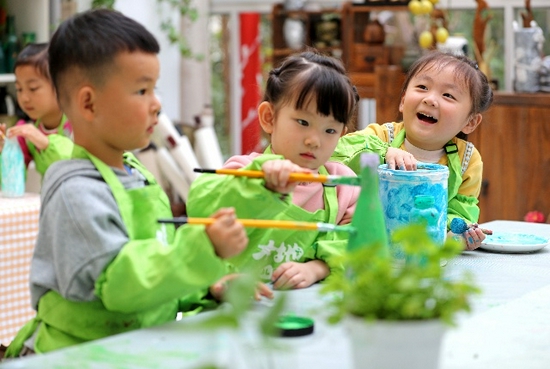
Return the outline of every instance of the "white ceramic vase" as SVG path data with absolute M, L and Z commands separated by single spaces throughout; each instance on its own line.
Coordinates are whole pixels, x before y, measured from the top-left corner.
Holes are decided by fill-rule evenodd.
M 294 50 L 299 50 L 304 47 L 305 39 L 305 26 L 303 21 L 297 18 L 290 17 L 284 20 L 283 27 L 283 33 L 285 41 L 288 47 Z
M 439 365 L 439 359 L 442 340 L 446 327 L 440 320 L 410 321 L 382 321 L 368 322 L 359 317 L 347 316 L 344 322 L 350 338 L 354 365 L 354 369 L 437 369 Z

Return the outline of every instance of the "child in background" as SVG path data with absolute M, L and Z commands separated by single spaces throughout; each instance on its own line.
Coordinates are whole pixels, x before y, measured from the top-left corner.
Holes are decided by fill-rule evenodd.
M 17 137 L 25 158 L 25 164 L 28 168 L 29 163 L 34 160 L 37 172 L 43 176 L 50 164 L 58 160 L 70 158 L 72 150 L 72 130 L 71 125 L 61 110 L 58 104 L 55 89 L 51 80 L 48 63 L 48 43 L 43 43 L 27 45 L 18 55 L 15 64 L 14 72 L 16 78 L 15 85 L 18 103 L 21 108 L 34 122 L 29 124 L 22 119 L 6 133 L 8 137 Z M 5 132 L 5 125 L 0 128 Z
M 347 127 L 354 116 L 359 98 L 340 61 L 310 51 L 289 57 L 280 67 L 270 72 L 263 101 L 258 108 L 259 121 L 263 130 L 271 137 L 271 144 L 264 152 L 232 157 L 225 163 L 224 168 L 253 170 L 262 170 L 266 178 L 258 179 L 210 174 L 203 174 L 193 182 L 189 194 L 187 206 L 189 216 L 203 217 L 216 209 L 233 204 L 238 218 L 272 219 L 348 224 L 351 220 L 359 193 L 359 187 L 347 186 L 325 186 L 320 183 L 305 183 L 289 182 L 289 175 L 294 172 L 301 172 L 349 176 L 356 176 L 346 165 L 328 161 L 341 136 L 346 133 Z M 261 273 L 262 281 L 273 282 L 274 289 L 305 288 L 325 278 L 340 267 L 331 263 L 331 257 L 345 250 L 349 236 L 345 233 L 248 228 L 250 244 L 246 252 L 230 260 L 237 272 L 260 265 L 264 268 Z
M 194 295 L 206 289 L 225 274 L 225 263 L 222 258 L 234 256 L 246 247 L 248 240 L 244 228 L 236 221 L 234 209 L 221 209 L 212 216 L 217 220 L 207 227 L 183 226 L 175 230 L 173 225 L 159 225 L 156 219 L 172 217 L 167 196 L 154 178 L 129 151 L 148 146 L 161 106 L 154 91 L 159 75 L 158 44 L 153 35 L 137 22 L 117 12 L 102 9 L 80 13 L 62 23 L 52 37 L 49 55 L 52 76 L 61 107 L 72 122 L 75 143 L 71 160 L 58 161 L 49 168 L 43 183 L 39 231 L 30 271 L 31 304 L 37 311 L 36 317 L 22 328 L 7 350 L 6 357 L 19 356 L 29 351 L 41 353 L 139 328 L 156 325 L 175 320 L 178 311 L 190 311 L 201 303 Z
M 482 161 L 479 153 L 472 143 L 460 138 L 474 131 L 482 120 L 482 113 L 488 109 L 493 99 L 493 94 L 486 77 L 479 69 L 476 63 L 466 57 L 447 54 L 435 50 L 418 59 L 410 68 L 403 86 L 399 110 L 403 115 L 403 121 L 383 124 L 372 123 L 363 130 L 344 136 L 339 143 L 332 158 L 350 166 L 355 172 L 359 171 L 358 158 L 362 152 L 376 150 L 383 156 L 388 148 L 401 148 L 411 154 L 407 156 L 386 156 L 386 162 L 390 168 L 397 168 L 409 170 L 416 168 L 416 161 L 445 165 L 449 167 L 448 195 L 448 227 L 454 217 L 461 217 L 468 223 L 477 223 L 479 216 L 478 198 L 481 189 L 482 173 Z M 473 228 L 463 233 L 468 251 L 478 248 L 485 237 L 481 229 Z

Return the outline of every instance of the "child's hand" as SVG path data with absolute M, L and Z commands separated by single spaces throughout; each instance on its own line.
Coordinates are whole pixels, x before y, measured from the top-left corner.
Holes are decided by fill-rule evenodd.
M 271 160 L 266 162 L 262 166 L 262 170 L 264 173 L 265 182 L 265 187 L 272 191 L 284 194 L 291 193 L 299 182 L 290 182 L 289 179 L 290 174 L 294 172 L 304 172 L 304 169 L 288 160 Z
M 417 170 L 417 161 L 413 155 L 403 150 L 391 147 L 387 149 L 386 158 L 386 163 L 389 169 L 412 170 Z
M 222 208 L 211 216 L 217 220 L 214 223 L 206 227 L 206 232 L 214 247 L 216 254 L 222 258 L 228 258 L 240 254 L 246 247 L 248 243 L 248 238 L 244 226 L 237 221 L 234 208 Z
M 238 278 L 241 274 L 233 273 L 235 274 L 230 274 L 223 277 L 213 285 L 209 289 L 211 295 L 218 301 L 222 301 L 225 293 L 227 289 L 228 282 L 232 281 L 233 279 Z M 274 297 L 273 292 L 265 283 L 258 282 L 254 295 L 255 300 L 259 301 L 262 296 L 271 299 Z
M 24 124 L 18 125 L 12 127 L 8 130 L 7 135 L 10 138 L 18 136 L 24 137 L 27 140 L 34 144 L 35 147 L 40 150 L 44 150 L 49 146 L 49 141 L 46 135 L 41 132 L 32 124 Z
M 482 229 L 476 227 L 474 228 L 470 228 L 459 236 L 464 244 L 464 249 L 468 251 L 474 250 L 480 247 L 482 242 L 486 237 Z M 450 231 L 449 231 L 449 236 L 458 236 Z
M 292 289 L 305 288 L 329 276 L 330 270 L 326 264 L 320 260 L 313 260 L 305 263 L 289 262 L 281 264 L 272 274 L 273 287 L 276 289 Z
M 463 233 L 462 235 L 464 238 L 466 242 L 466 250 L 474 250 L 481 246 L 481 243 L 486 237 L 482 229 L 478 228 L 470 228 L 470 229 Z

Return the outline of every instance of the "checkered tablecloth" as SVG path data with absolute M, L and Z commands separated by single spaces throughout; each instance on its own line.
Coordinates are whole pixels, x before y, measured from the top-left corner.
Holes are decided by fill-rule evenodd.
M 29 284 L 28 279 L 31 259 L 38 230 L 38 223 L 40 204 L 39 194 L 27 194 L 19 198 L 3 198 L 0 192 L 0 343 L 8 345 L 18 331 L 35 313 L 30 304 Z

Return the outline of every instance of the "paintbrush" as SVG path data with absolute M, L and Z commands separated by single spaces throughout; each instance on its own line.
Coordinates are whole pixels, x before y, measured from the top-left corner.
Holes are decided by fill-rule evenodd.
M 289 181 L 300 182 L 319 182 L 330 185 L 345 185 L 360 186 L 361 177 L 356 177 L 346 176 L 328 175 L 305 173 L 291 173 L 289 177 Z M 224 169 L 207 169 L 195 168 L 193 172 L 204 173 L 225 174 L 227 175 L 242 176 L 250 178 L 264 178 L 264 172 L 260 171 L 248 170 Z
M 309 230 L 323 232 L 332 232 L 330 231 L 355 233 L 355 228 L 350 225 L 336 225 L 328 223 L 316 222 L 285 221 L 283 220 L 267 220 L 245 219 L 238 219 L 236 220 L 246 227 L 257 228 L 275 228 L 301 230 Z M 175 217 L 177 218 L 165 219 L 158 219 L 159 223 L 183 224 L 202 225 L 209 225 L 215 222 L 216 218 L 204 218 L 182 217 Z
M 454 218 L 451 222 L 450 227 L 451 231 L 456 234 L 461 234 L 472 228 L 477 228 L 481 229 L 484 234 L 488 235 L 492 235 L 493 231 L 488 229 L 480 228 L 477 223 L 468 225 L 463 219 L 459 218 Z
M 0 138 L 2 138 L 2 140 L 7 140 L 7 138 L 3 131 L 1 129 L 0 131 Z

